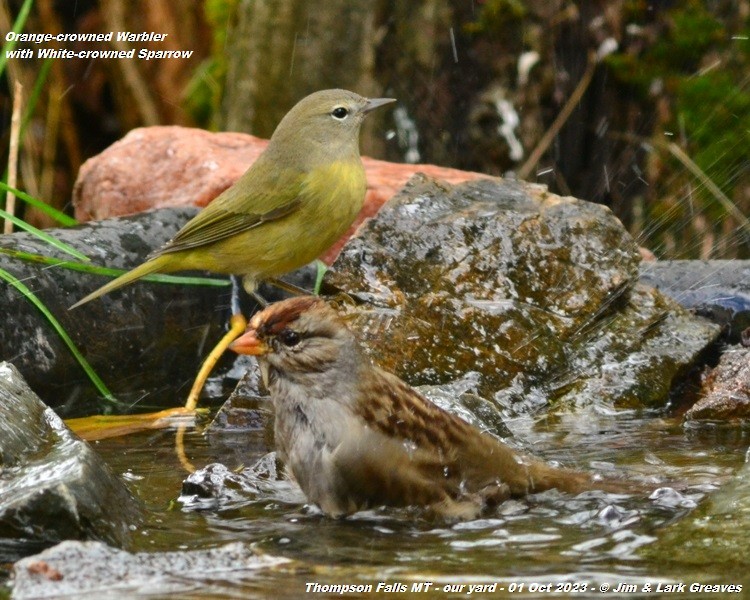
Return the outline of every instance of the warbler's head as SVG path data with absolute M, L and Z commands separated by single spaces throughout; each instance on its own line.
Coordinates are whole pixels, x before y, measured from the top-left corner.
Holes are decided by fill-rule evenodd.
M 368 113 L 376 108 L 395 101 L 395 99 L 385 98 L 368 99 L 350 91 L 339 89 L 333 89 L 316 92 L 302 99 L 287 113 L 277 127 L 271 139 L 271 147 L 281 147 L 285 153 L 291 151 L 313 153 L 320 152 L 335 158 L 347 156 L 353 153 L 359 154 L 358 145 L 358 136 L 361 124 Z

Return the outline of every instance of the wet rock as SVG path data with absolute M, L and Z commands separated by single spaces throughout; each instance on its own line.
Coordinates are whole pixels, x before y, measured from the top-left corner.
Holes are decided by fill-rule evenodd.
M 339 305 L 378 363 L 414 384 L 437 384 L 462 378 L 469 370 L 480 373 L 479 393 L 500 403 L 506 416 L 528 415 L 551 403 L 556 408 L 663 405 L 672 386 L 695 362 L 701 351 L 716 338 L 718 327 L 692 315 L 655 289 L 638 284 L 640 255 L 636 244 L 607 208 L 571 198 L 557 197 L 541 186 L 509 181 L 478 180 L 454 186 L 417 176 L 349 241 L 324 281 L 328 291 L 345 293 Z M 347 296 L 361 303 L 358 307 L 345 300 Z
M 254 579 L 258 571 L 277 568 L 289 563 L 289 559 L 260 554 L 242 543 L 232 543 L 216 548 L 183 552 L 128 553 L 97 542 L 66 541 L 37 555 L 17 562 L 13 568 L 12 595 L 16 600 L 64 597 L 82 599 L 108 598 L 112 599 L 142 597 L 187 597 L 199 587 L 210 595 L 236 594 L 237 585 Z
M 175 389 L 187 389 L 210 344 L 222 336 L 228 315 L 229 287 L 173 285 L 139 282 L 71 311 L 67 308 L 88 292 L 103 284 L 107 277 L 31 262 L 0 253 L 0 267 L 24 282 L 50 310 L 111 391 L 121 399 L 144 399 L 144 389 L 158 397 L 161 404 L 174 405 Z M 13 287 L 3 281 L 0 285 L 0 305 L 9 308 L 14 318 L 0 321 L 0 359 L 11 361 L 48 405 L 64 409 L 66 416 L 92 412 L 90 404 L 98 395 L 66 345 L 39 309 Z M 128 269 L 140 264 L 148 254 L 166 242 L 197 211 L 191 208 L 161 210 L 126 218 L 103 221 L 73 228 L 47 230 L 52 235 L 86 254 L 94 265 Z M 0 236 L 0 248 L 44 255 L 67 261 L 72 258 L 25 233 Z
M 140 518 L 139 505 L 124 485 L 101 460 L 86 442 L 82 441 L 65 426 L 61 419 L 32 392 L 14 367 L 7 363 L 0 363 L 0 538 L 50 545 L 66 539 L 96 539 L 121 547 L 128 539 L 130 526 L 137 524 Z
M 82 221 L 127 215 L 153 208 L 172 206 L 204 206 L 238 179 L 267 146 L 267 141 L 242 133 L 212 133 L 197 129 L 171 126 L 135 129 L 102 153 L 86 161 L 80 170 L 74 191 L 76 218 Z M 331 263 L 340 249 L 362 220 L 375 214 L 381 205 L 394 195 L 415 172 L 423 172 L 450 182 L 459 182 L 486 176 L 481 174 L 430 165 L 399 164 L 364 158 L 368 187 L 365 205 L 357 221 L 337 244 L 321 258 Z
M 278 464 L 275 452 L 270 452 L 259 456 L 252 464 L 238 471 L 219 463 L 210 464 L 189 475 L 183 483 L 182 490 L 178 500 L 181 504 L 183 510 L 191 511 L 198 510 L 237 510 L 254 503 L 264 503 L 303 504 L 307 501 L 304 493 L 291 479 L 282 475 L 282 465 Z
M 259 456 L 272 450 L 274 445 L 273 428 L 273 406 L 269 395 L 262 385 L 257 361 L 253 358 L 239 356 L 238 361 L 244 364 L 244 373 L 236 387 L 227 400 L 217 412 L 214 418 L 205 431 L 205 436 L 212 448 L 217 459 L 234 467 L 249 465 L 256 461 Z M 244 363 L 243 358 L 251 360 Z
M 744 419 L 750 417 L 750 348 L 743 348 L 738 346 L 729 349 L 721 355 L 719 363 L 704 378 L 702 384 L 701 399 L 685 413 L 685 420 L 696 420 L 700 419 L 717 420 Z
M 442 385 L 428 386 L 430 385 L 419 386 L 415 389 L 441 408 L 458 416 L 482 431 L 491 431 L 496 435 L 506 440 L 514 436 L 500 416 L 495 406 L 477 393 L 481 377 L 477 372 L 468 372 L 462 379 Z
M 209 435 L 212 431 L 235 432 L 244 433 L 248 431 L 262 430 L 267 419 L 262 415 L 273 409 L 269 406 L 270 398 L 260 381 L 260 371 L 256 361 L 252 360 L 251 364 L 247 364 L 245 373 L 230 396 L 216 414 L 207 431 Z
M 212 463 L 190 474 L 183 483 L 179 500 L 185 506 L 191 509 L 213 509 L 233 503 L 241 502 L 250 494 L 255 494 L 257 490 L 245 475 L 233 471 L 223 464 L 219 463 Z
M 750 326 L 750 260 L 725 260 L 697 261 L 679 260 L 681 261 L 660 261 L 641 265 L 641 281 L 658 289 L 675 300 L 683 306 L 721 325 L 727 341 L 733 344 L 741 342 L 741 333 Z

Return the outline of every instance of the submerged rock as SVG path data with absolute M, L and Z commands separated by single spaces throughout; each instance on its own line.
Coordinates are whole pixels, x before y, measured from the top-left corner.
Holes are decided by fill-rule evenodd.
M 722 354 L 718 365 L 712 369 L 704 378 L 702 386 L 702 398 L 688 410 L 685 416 L 686 420 L 708 419 L 713 420 L 746 419 L 750 416 L 750 348 L 743 348 L 738 346 L 728 350 Z
M 750 564 L 750 482 L 750 463 L 746 463 L 730 481 L 704 499 L 689 515 L 663 529 L 659 534 L 658 541 L 642 550 L 641 554 L 651 559 L 652 564 L 699 565 L 704 573 L 712 573 L 715 567 L 720 567 L 725 573 L 735 564 L 738 573 L 747 573 L 746 569 Z M 734 581 L 721 582 L 729 585 Z
M 12 593 L 15 600 L 65 597 L 81 599 L 152 597 L 188 597 L 198 588 L 208 595 L 220 595 L 236 593 L 239 584 L 253 579 L 258 571 L 276 568 L 292 562 L 285 558 L 260 554 L 242 543 L 232 543 L 216 548 L 183 552 L 148 552 L 130 553 L 110 547 L 100 542 L 81 542 L 69 541 L 17 562 L 13 567 Z
M 58 416 L 31 391 L 15 368 L 7 363 L 0 363 L 0 537 L 36 545 L 51 545 L 66 539 L 96 539 L 121 547 L 128 539 L 131 526 L 139 522 L 140 506 L 125 486 L 89 446 L 69 430 Z
M 324 280 L 328 291 L 346 294 L 339 303 L 376 361 L 413 384 L 437 384 L 460 378 L 472 370 L 480 374 L 479 392 L 498 401 L 506 415 L 531 414 L 541 407 L 663 406 L 673 383 L 690 369 L 702 351 L 718 335 L 718 327 L 692 315 L 657 290 L 638 284 L 640 255 L 636 243 L 606 207 L 548 193 L 544 187 L 511 181 L 480 180 L 452 186 L 423 177 L 414 177 L 406 188 L 358 231 L 344 249 Z M 346 300 L 346 295 L 361 302 L 357 307 Z
M 181 493 L 178 499 L 183 511 L 194 511 L 211 510 L 216 511 L 237 510 L 255 503 L 260 503 L 268 506 L 279 503 L 284 504 L 300 505 L 306 502 L 305 495 L 295 482 L 283 475 L 276 458 L 275 452 L 269 452 L 256 459 L 253 463 L 239 471 L 231 470 L 221 463 L 210 464 L 189 475 L 183 483 Z

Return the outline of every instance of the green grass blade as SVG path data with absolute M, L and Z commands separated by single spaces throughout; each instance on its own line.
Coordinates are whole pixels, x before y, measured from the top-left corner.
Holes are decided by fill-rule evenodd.
M 10 273 L 0 268 L 0 278 L 6 281 L 15 288 L 38 309 L 44 315 L 67 346 L 100 394 L 107 400 L 111 402 L 117 402 L 116 398 L 112 394 L 88 362 L 83 356 L 67 333 L 59 322 L 35 294 L 23 283 Z
M 71 226 L 79 224 L 75 219 L 56 209 L 50 206 L 41 200 L 37 199 L 22 191 L 12 187 L 3 181 L 0 181 L 0 189 L 13 194 L 18 198 L 35 207 L 57 221 L 64 226 Z
M 71 255 L 83 261 L 89 261 L 90 259 L 74 248 L 58 240 L 52 236 L 26 223 L 22 220 L 4 210 L 0 209 L 0 219 L 8 219 L 20 228 L 25 230 L 54 247 L 61 251 Z
M 219 279 L 196 276 L 180 276 L 161 274 L 153 274 L 144 277 L 140 280 L 154 282 L 185 285 L 196 285 L 220 287 L 225 287 L 231 285 L 230 279 Z M 121 270 L 116 270 L 118 275 L 122 274 L 127 271 Z
M 328 269 L 327 265 L 319 259 L 315 261 L 316 271 L 316 278 L 313 293 L 316 296 L 320 294 L 320 290 L 323 280 L 324 276 Z
M 64 260 L 28 252 L 0 247 L 0 253 L 21 260 L 43 264 L 91 274 L 115 277 L 124 274 L 126 270 L 97 266 L 90 263 L 82 263 Z M 143 281 L 149 281 L 173 284 L 224 287 L 230 285 L 229 280 L 196 276 L 183 276 L 159 274 L 152 274 L 142 278 Z
M 42 65 L 35 81 L 34 86 L 28 100 L 24 115 L 21 122 L 20 135 L 22 137 L 29 122 L 32 117 L 41 94 L 54 61 L 54 58 L 47 58 Z
M 34 0 L 26 0 L 22 6 L 14 23 L 12 29 L 13 33 L 19 33 L 23 28 L 32 6 Z M 7 51 L 12 51 L 15 47 L 17 41 L 11 41 L 4 44 L 2 49 L 2 53 L 0 56 L 0 76 L 2 76 L 7 60 Z

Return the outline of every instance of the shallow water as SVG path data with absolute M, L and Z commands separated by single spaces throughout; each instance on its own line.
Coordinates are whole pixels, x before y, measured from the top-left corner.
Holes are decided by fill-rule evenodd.
M 147 505 L 148 520 L 134 532 L 132 551 L 212 548 L 234 540 L 255 544 L 261 552 L 293 559 L 293 566 L 221 580 L 213 578 L 185 598 L 250 597 L 298 598 L 305 593 L 306 584 L 373 584 L 373 595 L 379 583 L 403 584 L 408 591 L 421 582 L 432 582 L 426 597 L 467 597 L 469 583 L 499 584 L 484 597 L 521 596 L 525 597 L 566 596 L 577 585 L 576 597 L 601 597 L 600 586 L 642 592 L 644 585 L 686 583 L 686 594 L 692 582 L 739 584 L 750 590 L 749 569 L 715 562 L 713 547 L 727 540 L 705 540 L 705 556 L 691 555 L 689 560 L 675 558 L 657 542 L 673 524 L 690 517 L 705 498 L 731 479 L 744 463 L 750 427 L 705 425 L 687 427 L 652 412 L 625 411 L 599 416 L 590 427 L 579 418 L 556 419 L 554 424 L 519 428 L 524 434 L 515 443 L 549 460 L 607 475 L 620 473 L 662 489 L 650 498 L 643 494 L 624 497 L 595 491 L 573 497 L 552 491 L 522 501 L 509 500 L 483 519 L 455 524 L 430 521 L 412 512 L 400 510 L 367 511 L 344 520 L 330 520 L 307 505 L 296 488 L 284 482 L 265 482 L 259 494 L 242 496 L 224 506 L 178 501 L 185 473 L 174 452 L 174 431 L 153 432 L 94 443 L 94 447 Z M 250 464 L 263 455 L 262 432 L 234 433 L 208 439 L 195 430 L 186 435 L 186 453 L 196 467 L 219 461 L 231 469 Z M 749 516 L 739 511 L 736 536 L 750 536 Z M 342 597 L 336 592 L 319 592 L 316 597 Z M 238 456 L 237 445 L 251 449 L 245 457 Z M 551 591 L 539 587 L 551 583 Z

